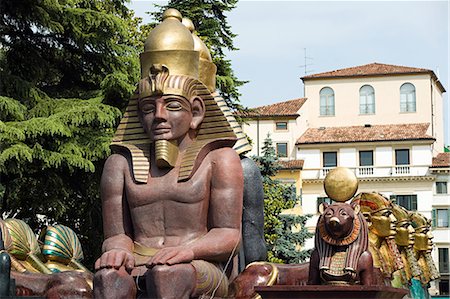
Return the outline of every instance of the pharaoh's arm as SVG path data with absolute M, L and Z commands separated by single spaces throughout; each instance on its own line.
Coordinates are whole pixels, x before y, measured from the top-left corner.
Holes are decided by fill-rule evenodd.
M 126 158 L 121 155 L 114 154 L 108 158 L 105 163 L 101 181 L 101 193 L 102 203 L 103 225 L 105 239 L 102 248 L 103 255 L 97 261 L 95 265 L 96 269 L 107 267 L 119 267 L 124 265 L 128 268 L 134 267 L 134 259 L 132 255 L 133 247 L 133 242 L 131 238 L 131 223 L 124 193 L 125 179 L 124 175 L 128 165 Z

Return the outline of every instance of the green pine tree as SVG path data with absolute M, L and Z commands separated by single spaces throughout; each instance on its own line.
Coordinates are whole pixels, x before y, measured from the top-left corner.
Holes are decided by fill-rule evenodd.
M 314 234 L 308 231 L 306 227 L 306 221 L 313 215 L 301 215 L 281 214 L 279 217 L 282 224 L 274 229 L 279 236 L 276 242 L 273 250 L 278 258 L 289 264 L 300 263 L 305 261 L 310 257 L 312 250 L 301 250 L 301 246 L 304 244 L 305 240 L 314 236 Z
M 312 234 L 308 232 L 305 226 L 305 222 L 311 216 L 298 216 L 281 214 L 284 210 L 293 208 L 296 202 L 295 188 L 281 183 L 280 181 L 273 179 L 279 169 L 279 161 L 274 148 L 269 133 L 264 141 L 262 149 L 262 156 L 252 157 L 259 166 L 263 178 L 264 198 L 264 211 L 265 215 L 264 228 L 268 252 L 268 261 L 278 263 L 297 263 L 304 260 L 309 257 L 310 251 L 298 251 L 297 247 L 302 245 L 306 239 L 312 237 Z M 293 230 L 294 226 L 301 229 L 298 231 Z
M 102 236 L 101 213 L 98 186 L 104 159 L 110 154 L 109 144 L 121 114 L 139 76 L 138 52 L 131 46 L 139 43 L 135 36 L 138 19 L 134 19 L 122 0 L 48 0 L 44 1 L 26 0 L 1 0 L 0 6 L 0 180 L 1 212 L 6 216 L 24 219 L 36 231 L 45 221 L 62 223 L 71 227 L 80 235 L 88 266 L 99 256 Z
M 226 59 L 225 50 L 233 51 L 238 50 L 233 44 L 233 39 L 237 36 L 231 31 L 231 27 L 228 23 L 226 13 L 230 11 L 235 7 L 238 0 L 211 0 L 207 1 L 201 0 L 171 0 L 165 5 L 156 5 L 159 10 L 150 14 L 155 18 L 155 23 L 142 26 L 141 30 L 145 39 L 152 27 L 159 23 L 162 17 L 162 13 L 168 8 L 174 8 L 180 11 L 183 16 L 189 18 L 193 21 L 197 34 L 201 37 L 210 50 L 213 60 L 217 67 L 216 83 L 219 92 L 225 100 L 230 108 L 236 111 L 246 111 L 246 108 L 241 105 L 239 101 L 240 94 L 238 88 L 247 82 L 238 80 L 234 73 L 230 60 Z

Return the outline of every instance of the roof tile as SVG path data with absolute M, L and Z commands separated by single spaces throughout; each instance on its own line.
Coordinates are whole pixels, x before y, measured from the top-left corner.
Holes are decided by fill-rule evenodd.
M 403 124 L 385 125 L 359 126 L 319 128 L 310 128 L 297 140 L 297 144 L 311 144 L 334 143 L 363 142 L 386 141 L 419 140 L 434 140 L 434 138 L 426 133 L 430 123 L 420 123 L 418 124 Z
M 428 69 L 410 67 L 394 65 L 375 63 L 369 64 L 347 68 L 326 72 L 314 74 L 302 77 L 303 80 L 318 78 L 348 77 L 359 76 L 381 75 L 392 74 L 400 74 L 423 73 L 433 73 L 433 71 Z
M 279 160 L 280 169 L 303 169 L 304 161 L 305 160 L 291 160 L 287 161 Z
M 295 99 L 264 106 L 257 107 L 252 109 L 246 116 L 250 117 L 273 116 L 298 116 L 298 111 L 308 99 L 304 98 L 299 98 Z
M 433 158 L 431 167 L 450 167 L 450 153 L 448 152 L 444 152 L 446 153 L 440 153 L 435 157 Z

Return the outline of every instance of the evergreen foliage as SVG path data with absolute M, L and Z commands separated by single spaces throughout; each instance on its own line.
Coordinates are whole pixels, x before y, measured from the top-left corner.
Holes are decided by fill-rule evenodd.
M 1 211 L 4 216 L 15 217 L 25 220 L 35 231 L 46 222 L 64 224 L 74 229 L 82 240 L 87 265 L 92 266 L 92 261 L 100 255 L 102 235 L 101 214 L 98 184 L 104 160 L 110 153 L 109 144 L 121 114 L 139 76 L 138 52 L 131 46 L 138 43 L 135 35 L 137 21 L 124 4 L 125 0 L 47 0 L 43 1 L 27 0 L 1 0 L 0 6 L 0 180 Z
M 269 134 L 264 141 L 262 149 L 262 156 L 252 157 L 259 166 L 263 178 L 264 198 L 264 207 L 265 219 L 264 224 L 265 238 L 268 248 L 268 261 L 278 263 L 297 263 L 309 258 L 310 251 L 298 251 L 297 247 L 302 246 L 307 238 L 313 237 L 307 230 L 305 224 L 310 215 L 291 215 L 281 214 L 284 210 L 293 208 L 296 202 L 295 189 L 278 181 L 273 179 L 279 168 L 279 162 Z
M 236 111 L 246 112 L 246 108 L 241 105 L 239 101 L 240 94 L 238 88 L 247 82 L 238 80 L 233 71 L 230 60 L 226 59 L 225 50 L 233 51 L 238 50 L 233 44 L 233 40 L 236 35 L 232 32 L 225 13 L 230 11 L 236 7 L 237 0 L 212 0 L 208 1 L 200 0 L 170 0 L 167 5 L 162 6 L 158 5 L 159 10 L 151 14 L 157 22 L 149 25 L 145 25 L 140 29 L 144 34 L 150 31 L 162 18 L 162 13 L 168 8 L 174 8 L 180 11 L 183 16 L 192 20 L 197 33 L 202 39 L 210 50 L 213 60 L 217 67 L 216 84 L 219 92 L 225 100 L 230 108 Z

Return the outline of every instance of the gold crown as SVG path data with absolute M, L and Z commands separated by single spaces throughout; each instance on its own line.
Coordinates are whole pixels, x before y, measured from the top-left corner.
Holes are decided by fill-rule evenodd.
M 394 215 L 398 222 L 399 223 L 409 222 L 410 221 L 409 216 L 409 212 L 403 207 L 397 204 L 392 203 L 392 210 Z
M 194 96 L 198 96 L 203 100 L 206 110 L 205 117 L 197 132 L 196 140 L 187 150 L 181 163 L 178 180 L 187 180 L 193 175 L 202 159 L 208 152 L 216 147 L 232 146 L 236 141 L 236 136 L 232 127 L 214 95 L 211 94 L 211 89 L 215 88 L 212 83 L 203 78 L 209 76 L 215 77 L 215 65 L 213 73 L 202 72 L 202 80 L 199 75 L 199 63 L 208 60 L 209 50 L 206 55 L 206 45 L 202 50 L 196 46 L 193 35 L 188 28 L 181 23 L 182 18 L 180 13 L 174 9 L 168 9 L 163 14 L 163 21 L 152 30 L 145 43 L 144 51 L 141 55 L 141 79 L 139 83 L 139 88 L 130 100 L 127 108 L 114 137 L 111 146 L 115 152 L 122 152 L 124 148 L 131 154 L 133 176 L 137 182 L 146 183 L 150 164 L 150 141 L 143 129 L 138 117 L 138 101 L 145 97 L 167 94 L 174 94 L 183 96 L 189 100 Z M 206 86 L 205 82 L 209 82 L 210 86 Z
M 150 70 L 153 65 L 165 65 L 169 70 L 171 75 L 178 75 L 189 76 L 198 79 L 199 52 L 194 50 L 194 40 L 191 33 L 181 22 L 182 18 L 180 12 L 174 9 L 168 9 L 163 14 L 163 21 L 152 30 L 145 42 L 144 51 L 140 56 L 141 68 L 141 78 L 148 78 Z
M 195 29 L 194 25 L 191 20 L 187 18 L 182 18 L 182 24 L 188 28 L 192 35 L 194 42 L 194 49 L 199 52 L 199 80 L 204 84 L 205 84 L 210 92 L 214 92 L 216 88 L 216 73 L 217 69 L 216 65 L 212 62 L 212 58 L 208 48 L 198 35 L 195 33 Z
M 365 193 L 363 192 L 356 196 L 357 197 L 353 200 L 359 200 L 361 208 L 362 213 L 374 213 L 379 211 L 385 209 L 391 208 L 391 204 L 389 200 L 380 194 L 375 192 L 371 193 Z

